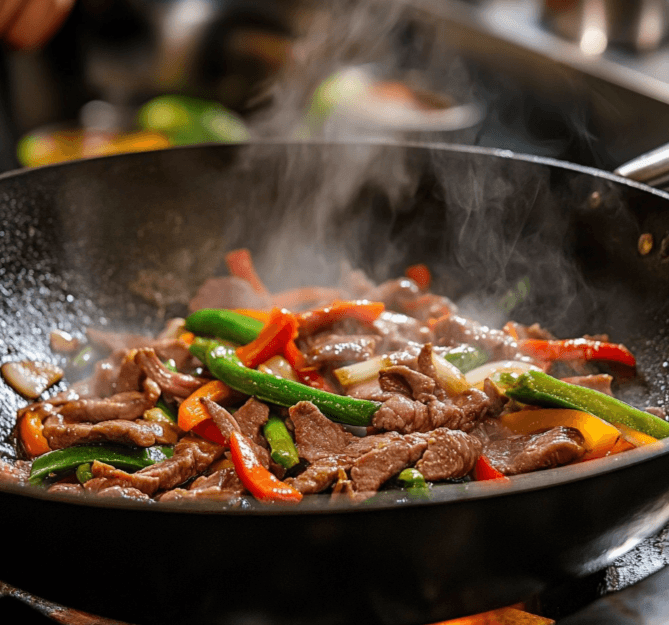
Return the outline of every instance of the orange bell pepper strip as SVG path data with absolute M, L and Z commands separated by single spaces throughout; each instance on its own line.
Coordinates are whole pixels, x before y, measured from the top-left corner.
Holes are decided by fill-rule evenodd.
M 614 423 L 615 427 L 620 431 L 624 440 L 630 443 L 635 447 L 639 447 L 658 442 L 658 439 L 654 437 L 634 429 L 621 423 Z
M 280 480 L 260 463 L 255 454 L 249 440 L 241 433 L 233 431 L 230 437 L 230 446 L 231 458 L 237 473 L 244 486 L 255 498 L 264 503 L 298 503 L 303 498 L 302 493 Z
M 225 255 L 225 261 L 231 275 L 241 278 L 247 281 L 256 292 L 260 294 L 268 294 L 269 292 L 259 277 L 257 273 L 249 250 L 245 248 L 241 248 L 230 252 Z
M 557 340 L 527 339 L 519 341 L 519 346 L 522 353 L 544 361 L 567 361 L 580 360 L 593 361 L 601 360 L 619 363 L 631 367 L 636 366 L 636 360 L 632 353 L 623 345 L 588 339 L 580 338 L 579 339 Z
M 505 414 L 500 417 L 500 422 L 518 434 L 530 434 L 548 428 L 560 426 L 571 427 L 579 430 L 585 439 L 585 446 L 588 450 L 581 460 L 587 460 L 607 456 L 621 436 L 620 431 L 613 425 L 591 414 L 577 410 L 555 408 L 557 409 L 531 409 Z
M 555 621 L 549 618 L 529 613 L 521 609 L 513 607 L 507 607 L 470 616 L 458 618 L 434 624 L 435 625 L 554 625 Z
M 509 481 L 509 478 L 492 466 L 489 460 L 484 455 L 480 455 L 476 462 L 473 472 L 473 476 L 476 481 L 493 480 Z
M 51 451 L 50 447 L 47 440 L 43 434 L 43 424 L 38 412 L 29 411 L 22 416 L 18 424 L 19 436 L 25 450 L 31 457 L 35 457 Z
M 293 340 L 297 333 L 297 321 L 291 312 L 276 308 L 271 311 L 268 321 L 255 339 L 246 345 L 237 348 L 236 353 L 239 358 L 246 367 L 255 368 L 273 356 L 283 353 L 289 341 Z
M 431 283 L 432 278 L 430 270 L 425 264 L 419 263 L 407 267 L 404 275 L 414 281 L 421 290 L 427 290 Z
M 355 319 L 367 323 L 371 323 L 378 318 L 385 308 L 384 304 L 380 302 L 372 302 L 365 300 L 355 300 L 349 301 L 337 300 L 325 308 L 315 309 L 301 313 L 295 315 L 300 329 L 304 330 L 309 333 L 313 332 L 321 328 L 331 325 L 344 319 Z
M 193 430 L 200 435 L 219 444 L 228 444 L 213 422 L 212 418 L 200 400 L 202 398 L 207 398 L 215 402 L 220 402 L 232 397 L 236 394 L 231 388 L 219 380 L 212 380 L 195 391 L 181 403 L 178 410 L 177 423 L 182 430 L 187 431 Z
M 266 311 L 251 309 L 240 309 L 233 309 L 233 312 L 255 319 L 263 323 L 267 323 L 270 317 L 270 313 Z

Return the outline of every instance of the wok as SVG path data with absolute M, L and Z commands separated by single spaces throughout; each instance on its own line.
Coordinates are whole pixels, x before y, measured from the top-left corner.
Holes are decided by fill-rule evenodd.
M 271 289 L 334 281 L 342 256 L 377 280 L 401 274 L 407 263 L 427 262 L 433 270 L 436 290 L 459 299 L 465 313 L 476 309 L 479 318 L 501 323 L 509 316 L 521 322 L 540 322 L 564 337 L 603 331 L 628 345 L 639 358 L 639 377 L 619 383 L 622 396 L 640 405 L 666 405 L 669 331 L 669 195 L 603 172 L 549 160 L 467 147 L 370 144 L 265 143 L 240 146 L 203 146 L 88 160 L 0 176 L 1 352 L 3 361 L 20 358 L 58 361 L 47 345 L 49 332 L 56 327 L 75 333 L 90 325 L 144 332 L 157 330 L 166 316 L 184 312 L 183 302 L 206 276 L 222 271 L 225 250 L 250 246 Z M 0 579 L 45 598 L 104 616 L 136 623 L 426 623 L 511 604 L 570 577 L 584 576 L 605 566 L 669 522 L 669 445 L 664 443 L 605 459 L 514 478 L 510 485 L 485 483 L 445 484 L 435 487 L 429 502 L 389 490 L 361 505 L 334 504 L 317 495 L 292 508 L 248 504 L 231 510 L 213 502 L 155 505 L 132 501 L 72 498 L 14 484 L 0 484 L 0 532 L 7 546 L 0 560 Z M 2 452 L 14 455 L 10 432 L 22 401 L 3 382 L 0 386 Z M 639 253 L 638 238 L 647 232 L 655 239 L 650 254 Z

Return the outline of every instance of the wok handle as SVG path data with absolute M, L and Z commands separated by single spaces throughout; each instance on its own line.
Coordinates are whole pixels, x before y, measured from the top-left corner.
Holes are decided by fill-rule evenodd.
M 665 144 L 628 162 L 623 164 L 616 169 L 614 173 L 626 178 L 647 184 L 656 187 L 660 187 L 669 183 L 669 144 Z

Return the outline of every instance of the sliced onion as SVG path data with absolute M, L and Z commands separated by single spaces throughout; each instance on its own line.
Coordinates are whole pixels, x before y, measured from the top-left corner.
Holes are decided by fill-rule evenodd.
M 459 369 L 439 355 L 434 352 L 431 353 L 432 361 L 436 371 L 436 378 L 440 386 L 451 396 L 457 395 L 469 389 L 470 385 L 465 377 Z
M 79 345 L 79 340 L 63 330 L 55 329 L 50 334 L 50 345 L 52 350 L 61 353 L 69 353 L 75 351 Z
M 499 373 L 510 373 L 519 375 L 531 370 L 540 371 L 540 368 L 528 362 L 507 360 L 501 361 L 488 362 L 468 372 L 465 376 L 470 385 L 477 388 L 482 388 L 486 378 L 492 378 L 493 375 Z
M 7 382 L 14 390 L 31 399 L 36 399 L 48 388 L 60 380 L 63 376 L 63 371 L 58 367 L 52 364 L 44 362 L 21 361 L 19 362 L 9 362 L 2 365 L 1 370 L 3 376 Z
M 267 373 L 286 379 L 297 382 L 299 382 L 299 379 L 296 373 L 288 361 L 283 356 L 277 355 L 270 358 L 266 361 L 258 366 L 258 370 Z
M 336 369 L 334 373 L 341 384 L 345 387 L 355 384 L 371 380 L 376 378 L 381 370 L 394 364 L 390 356 L 386 355 L 381 355 L 373 358 Z

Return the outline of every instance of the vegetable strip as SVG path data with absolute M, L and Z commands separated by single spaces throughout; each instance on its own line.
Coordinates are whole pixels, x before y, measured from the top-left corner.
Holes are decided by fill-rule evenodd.
M 250 443 L 243 434 L 233 431 L 230 438 L 230 447 L 231 457 L 237 473 L 242 482 L 249 492 L 261 502 L 270 503 L 280 502 L 289 503 L 298 503 L 302 498 L 302 494 L 291 486 L 281 481 L 269 471 L 262 466 L 255 455 Z
M 369 426 L 372 417 L 381 404 L 377 402 L 352 398 L 331 393 L 245 367 L 240 362 L 238 358 L 223 346 L 218 345 L 215 341 L 196 341 L 190 349 L 195 356 L 204 352 L 207 367 L 214 376 L 232 388 L 265 401 L 288 407 L 302 401 L 311 401 L 327 416 L 335 420 L 352 425 Z
M 520 376 L 514 384 L 505 391 L 508 397 L 524 403 L 552 407 L 570 408 L 584 411 L 599 417 L 611 423 L 620 423 L 656 438 L 664 438 L 669 436 L 669 422 L 653 415 L 635 408 L 617 399 L 594 390 L 564 382 L 540 371 L 530 371 Z
M 271 415 L 263 427 L 263 432 L 270 446 L 272 459 L 285 468 L 289 469 L 299 463 L 299 455 L 288 430 L 283 420 L 275 415 Z
M 210 335 L 220 339 L 227 340 L 242 344 L 251 343 L 258 335 L 265 324 L 261 321 L 227 309 L 201 309 L 188 316 L 185 320 L 185 329 L 199 335 Z
M 287 345 L 297 334 L 297 323 L 293 315 L 287 311 L 276 308 L 271 311 L 268 321 L 254 340 L 236 350 L 237 355 L 245 366 L 255 368 L 273 356 L 283 353 Z
M 622 345 L 581 338 L 582 339 L 556 340 L 526 339 L 519 342 L 520 349 L 524 353 L 540 360 L 555 361 L 584 360 L 599 360 L 615 362 L 632 367 L 636 366 L 636 359 L 626 347 Z

